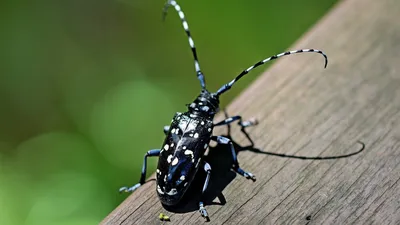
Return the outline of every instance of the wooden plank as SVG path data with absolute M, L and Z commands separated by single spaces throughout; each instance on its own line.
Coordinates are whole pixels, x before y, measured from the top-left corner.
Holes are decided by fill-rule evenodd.
M 287 57 L 279 60 L 261 76 L 227 108 L 230 115 L 240 114 L 246 118 L 257 117 L 261 124 L 248 130 L 258 150 L 242 150 L 238 156 L 242 167 L 258 176 L 255 183 L 236 175 L 221 164 L 230 157 L 227 148 L 219 147 L 211 150 L 209 160 L 213 168 L 213 177 L 210 185 L 216 190 L 221 190 L 226 200 L 226 205 L 211 204 L 207 206 L 212 224 L 400 224 L 400 25 L 400 4 L 398 0 L 347 0 L 341 2 L 298 42 L 291 48 L 316 48 L 324 50 L 330 58 L 328 69 L 322 69 L 323 59 L 319 55 L 307 54 Z M 170 216 L 172 224 L 195 224 L 204 223 L 196 209 L 189 204 L 181 209 L 185 213 L 172 213 L 164 209 L 157 199 L 154 180 L 146 184 L 130 196 L 105 219 L 101 224 L 159 224 L 158 214 L 162 212 Z M 366 145 L 365 151 L 350 157 L 330 160 L 303 160 L 285 157 L 277 157 L 264 152 L 301 156 L 327 156 L 348 154 L 357 150 L 356 140 L 363 140 Z M 236 126 L 232 126 L 232 138 L 241 145 L 246 145 L 247 141 Z M 208 195 L 213 199 L 218 193 Z M 219 134 L 225 130 L 216 130 Z

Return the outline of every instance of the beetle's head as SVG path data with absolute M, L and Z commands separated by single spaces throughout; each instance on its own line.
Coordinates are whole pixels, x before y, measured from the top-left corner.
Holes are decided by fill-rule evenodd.
M 204 89 L 201 92 L 192 103 L 188 105 L 189 112 L 196 115 L 214 116 L 219 110 L 219 96 L 215 94 L 211 93 Z

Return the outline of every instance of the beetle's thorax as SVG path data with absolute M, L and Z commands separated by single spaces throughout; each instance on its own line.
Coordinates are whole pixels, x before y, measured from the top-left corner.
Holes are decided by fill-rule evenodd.
M 191 115 L 196 116 L 204 117 L 212 119 L 214 116 L 219 110 L 219 98 L 217 95 L 213 94 L 208 91 L 204 89 L 203 89 L 199 95 L 196 98 L 189 106 L 188 104 L 188 110 Z

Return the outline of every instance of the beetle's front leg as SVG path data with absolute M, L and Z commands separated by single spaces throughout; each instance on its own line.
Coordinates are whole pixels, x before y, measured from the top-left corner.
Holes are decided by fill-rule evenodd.
M 231 149 L 231 153 L 233 158 L 233 170 L 239 174 L 243 176 L 248 179 L 250 179 L 254 181 L 256 181 L 256 179 L 254 175 L 252 173 L 244 171 L 243 169 L 239 167 L 239 163 L 237 159 L 237 155 L 232 142 L 230 139 L 222 136 L 213 136 L 210 138 L 220 144 L 227 144 L 229 145 Z
M 159 149 L 155 149 L 147 152 L 144 157 L 144 160 L 142 168 L 141 177 L 139 183 L 134 185 L 130 187 L 121 187 L 119 190 L 119 192 L 133 192 L 143 184 L 145 183 L 147 166 L 147 157 L 158 156 L 160 155 L 160 151 Z
M 204 193 L 208 186 L 209 181 L 211 172 L 211 166 L 206 162 L 205 161 L 204 169 L 207 174 L 205 182 L 203 186 L 201 200 L 199 203 L 199 211 L 204 218 L 208 221 L 209 221 L 208 213 L 207 212 L 204 206 L 203 200 L 204 196 Z

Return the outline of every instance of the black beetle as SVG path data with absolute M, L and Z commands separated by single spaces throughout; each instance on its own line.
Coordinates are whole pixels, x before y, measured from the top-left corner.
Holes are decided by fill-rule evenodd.
M 164 7 L 163 17 L 165 17 L 169 6 L 173 6 L 177 12 L 182 22 L 183 27 L 188 37 L 190 46 L 192 50 L 196 72 L 202 88 L 201 92 L 193 102 L 188 105 L 188 111 L 183 113 L 176 113 L 170 125 L 163 128 L 166 136 L 162 149 L 151 150 L 146 153 L 144 159 L 140 182 L 132 187 L 121 187 L 119 191 L 132 192 L 145 183 L 146 171 L 147 157 L 152 156 L 159 156 L 158 166 L 156 171 L 157 189 L 158 196 L 163 204 L 168 205 L 176 205 L 180 200 L 187 190 L 201 165 L 207 173 L 207 176 L 203 188 L 203 194 L 207 187 L 211 172 L 211 166 L 206 162 L 202 162 L 202 158 L 211 140 L 215 141 L 219 144 L 226 144 L 230 145 L 234 162 L 233 167 L 234 171 L 248 179 L 255 181 L 255 176 L 249 172 L 247 172 L 240 168 L 234 147 L 230 139 L 222 136 L 212 136 L 214 126 L 220 126 L 229 124 L 235 121 L 243 128 L 257 124 L 256 120 L 250 121 L 242 121 L 241 116 L 234 116 L 217 123 L 213 123 L 213 119 L 215 115 L 219 110 L 219 96 L 231 88 L 233 84 L 243 76 L 253 69 L 267 62 L 286 55 L 305 52 L 315 52 L 323 55 L 325 59 L 325 68 L 328 61 L 327 57 L 322 51 L 313 49 L 305 49 L 285 52 L 270 57 L 258 62 L 242 72 L 234 79 L 230 82 L 222 86 L 217 92 L 213 93 L 209 92 L 206 88 L 204 77 L 200 69 L 195 46 L 189 30 L 188 24 L 181 8 L 175 0 L 169 0 Z M 199 210 L 202 216 L 208 220 L 208 215 L 202 200 L 199 203 Z

